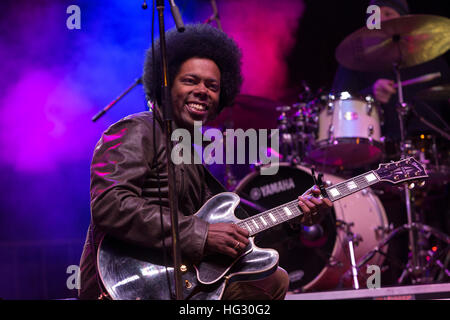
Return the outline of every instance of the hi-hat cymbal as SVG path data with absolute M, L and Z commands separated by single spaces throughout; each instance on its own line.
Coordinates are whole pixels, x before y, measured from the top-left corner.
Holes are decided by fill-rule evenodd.
M 450 100 L 450 84 L 446 84 L 442 85 L 439 85 L 425 89 L 420 91 L 416 94 L 416 98 L 418 99 L 434 101 Z
M 336 49 L 336 58 L 340 64 L 350 69 L 369 72 L 384 71 L 392 69 L 394 63 L 397 63 L 400 68 L 414 66 L 431 60 L 445 53 L 450 47 L 450 19 L 443 17 L 431 15 L 408 15 L 397 18 L 388 20 L 381 22 L 381 29 L 370 29 L 364 27 L 347 36 Z

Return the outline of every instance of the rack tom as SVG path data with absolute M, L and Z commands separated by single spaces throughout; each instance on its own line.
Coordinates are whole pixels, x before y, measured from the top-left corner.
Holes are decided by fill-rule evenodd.
M 383 152 L 383 146 L 381 134 L 381 125 L 379 109 L 378 105 L 370 95 L 364 98 L 352 95 L 347 92 L 342 92 L 336 95 L 330 94 L 326 103 L 319 114 L 319 126 L 316 140 L 308 153 L 308 158 L 318 163 L 333 166 L 339 166 L 349 168 L 353 168 L 362 167 L 377 162 L 381 159 Z

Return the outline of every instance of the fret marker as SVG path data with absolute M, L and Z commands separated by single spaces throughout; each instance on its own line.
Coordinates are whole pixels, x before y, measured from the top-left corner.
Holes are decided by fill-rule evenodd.
M 264 225 L 267 226 L 267 223 L 265 219 L 261 216 L 260 218 Z
M 330 192 L 333 197 L 336 197 L 340 195 L 340 193 L 336 188 L 332 188 L 331 190 L 330 188 Z
M 347 183 L 347 188 L 350 190 L 357 188 L 357 186 L 354 181 L 349 181 L 351 182 Z
M 245 224 L 247 229 L 251 232 L 253 231 L 250 225 L 250 224 L 247 223 Z
M 288 207 L 285 207 L 283 208 L 285 212 L 287 215 L 288 216 L 292 215 L 292 213 L 289 209 Z
M 276 222 L 277 221 L 271 212 L 270 214 L 269 212 L 269 216 L 273 222 Z
M 253 224 L 255 225 L 256 229 L 259 229 L 259 227 L 255 221 L 256 220 L 252 220 Z
M 365 176 L 365 177 L 368 182 L 371 182 L 377 179 L 375 175 L 372 173 L 369 174 Z

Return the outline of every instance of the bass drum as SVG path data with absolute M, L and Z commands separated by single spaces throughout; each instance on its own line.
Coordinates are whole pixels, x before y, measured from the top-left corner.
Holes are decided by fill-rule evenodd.
M 352 224 L 351 231 L 360 238 L 359 244 L 355 247 L 355 256 L 356 262 L 374 248 L 382 240 L 388 227 L 388 222 L 385 211 L 378 197 L 369 189 L 365 189 L 340 200 L 334 202 L 333 207 L 320 223 L 309 227 L 291 222 L 284 223 L 258 234 L 255 239 L 256 246 L 275 249 L 279 252 L 280 258 L 279 265 L 288 272 L 290 280 L 290 290 L 301 292 L 329 290 L 339 287 L 352 287 L 352 277 L 343 277 L 351 268 L 349 251 L 345 241 L 346 233 L 344 229 L 336 226 L 343 223 Z M 249 174 L 239 183 L 234 191 L 243 199 L 241 206 L 251 215 L 261 212 L 262 208 L 269 209 L 294 200 L 313 185 L 313 179 L 309 169 L 301 166 L 294 167 L 288 164 L 281 163 L 277 175 L 262 175 L 256 171 Z M 323 181 L 328 184 L 335 184 L 346 180 L 329 174 L 324 174 Z M 377 253 L 367 264 L 381 266 L 384 260 L 383 255 Z M 359 270 L 361 287 L 365 285 L 362 281 L 367 277 L 365 268 Z M 258 210 L 248 202 L 261 206 Z

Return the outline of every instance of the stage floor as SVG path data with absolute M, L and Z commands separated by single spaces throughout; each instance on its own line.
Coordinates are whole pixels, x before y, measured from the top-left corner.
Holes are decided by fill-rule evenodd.
M 445 283 L 441 284 L 430 284 L 406 286 L 388 287 L 376 289 L 362 289 L 356 290 L 352 289 L 335 291 L 328 291 L 308 293 L 287 294 L 285 300 L 338 300 L 355 299 L 388 300 L 450 300 L 450 283 Z

